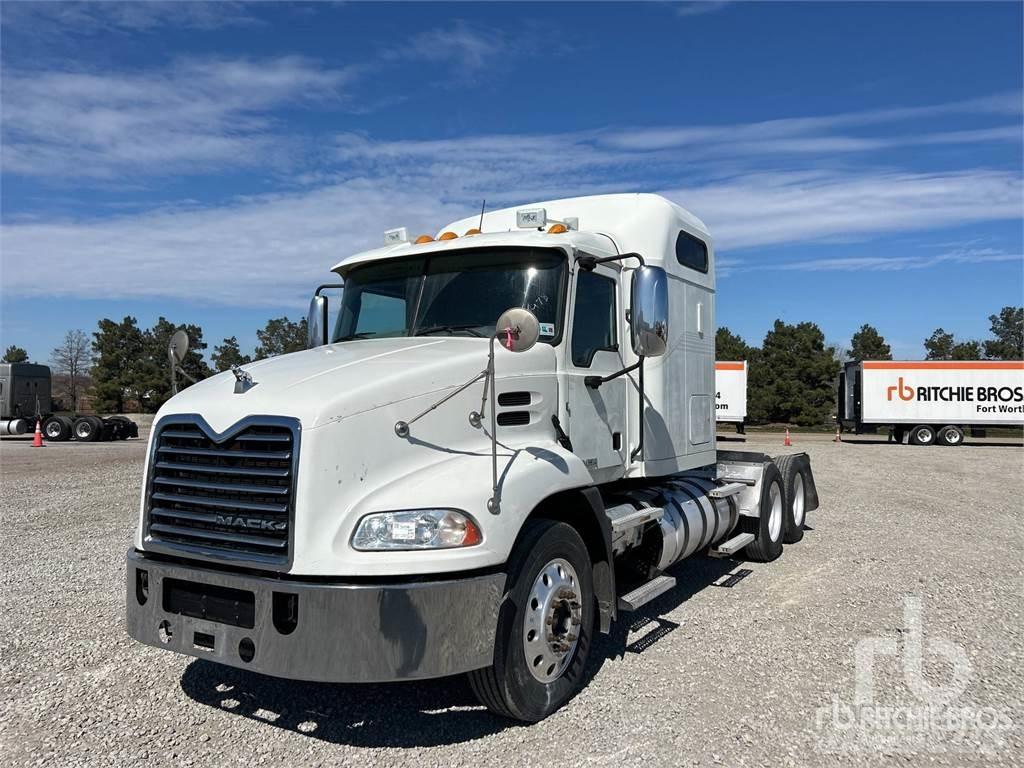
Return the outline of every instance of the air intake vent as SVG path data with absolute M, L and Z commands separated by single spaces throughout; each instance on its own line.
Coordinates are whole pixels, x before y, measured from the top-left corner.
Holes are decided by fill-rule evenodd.
M 506 392 L 498 394 L 498 404 L 501 406 L 527 406 L 531 404 L 531 394 L 528 392 Z
M 157 551 L 175 551 L 211 560 L 240 561 L 261 565 L 285 565 L 289 562 L 297 444 L 297 431 L 290 420 L 278 419 L 270 423 L 254 422 L 217 443 L 197 421 L 176 421 L 162 424 L 154 442 L 147 505 L 147 544 Z
M 511 412 L 498 413 L 497 420 L 498 425 L 503 426 L 519 426 L 528 425 L 530 421 L 530 413 L 527 411 L 511 411 Z

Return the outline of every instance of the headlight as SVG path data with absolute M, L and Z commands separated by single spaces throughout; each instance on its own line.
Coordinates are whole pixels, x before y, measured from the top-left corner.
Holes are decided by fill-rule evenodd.
M 482 535 L 476 523 L 466 513 L 449 509 L 421 509 L 370 514 L 360 519 L 352 538 L 352 546 L 357 550 L 365 551 L 382 550 L 411 550 L 452 548 L 474 546 L 482 541 Z

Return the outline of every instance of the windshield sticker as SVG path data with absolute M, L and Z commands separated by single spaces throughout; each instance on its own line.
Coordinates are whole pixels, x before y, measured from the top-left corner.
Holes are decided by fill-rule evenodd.
M 539 336 L 555 337 L 555 327 L 553 323 L 539 323 Z

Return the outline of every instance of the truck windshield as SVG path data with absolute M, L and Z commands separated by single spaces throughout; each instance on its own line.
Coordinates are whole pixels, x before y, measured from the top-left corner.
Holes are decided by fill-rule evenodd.
M 493 334 L 498 316 L 511 307 L 527 308 L 536 315 L 541 325 L 541 341 L 551 342 L 559 337 L 566 280 L 566 258 L 560 250 L 546 248 L 483 248 L 411 259 L 375 262 L 354 268 L 346 275 L 341 305 L 331 342 L 373 338 L 430 335 L 458 335 L 488 337 Z

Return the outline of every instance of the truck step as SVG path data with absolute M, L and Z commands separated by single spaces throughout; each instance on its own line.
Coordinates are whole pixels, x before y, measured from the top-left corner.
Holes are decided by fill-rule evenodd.
M 709 555 L 713 557 L 727 557 L 731 556 L 749 544 L 753 542 L 755 538 L 755 534 L 749 532 L 745 532 L 739 534 L 717 546 L 713 547 L 709 550 Z
M 728 482 L 709 491 L 708 495 L 713 498 L 726 498 L 744 491 L 748 487 L 746 483 L 738 482 Z
M 607 509 L 606 512 L 610 520 L 613 534 L 618 534 L 652 521 L 658 521 L 665 515 L 662 507 L 646 507 L 638 509 L 628 504 L 622 504 Z
M 623 611 L 633 611 L 668 591 L 676 585 L 676 578 L 665 575 L 661 575 L 649 581 L 618 599 L 618 610 Z

